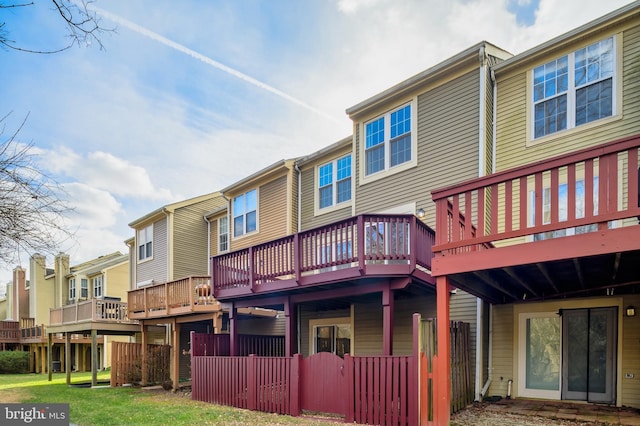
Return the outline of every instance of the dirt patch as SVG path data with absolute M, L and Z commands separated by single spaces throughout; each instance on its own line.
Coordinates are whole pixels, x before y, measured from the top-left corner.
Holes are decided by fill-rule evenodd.
M 27 393 L 20 389 L 9 389 L 5 390 L 0 390 L 0 401 L 3 403 L 19 403 L 28 397 Z

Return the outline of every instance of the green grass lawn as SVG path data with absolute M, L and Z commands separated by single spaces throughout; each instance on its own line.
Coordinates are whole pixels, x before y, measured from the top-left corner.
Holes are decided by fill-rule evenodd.
M 70 422 L 81 426 L 100 425 L 249 425 L 279 425 L 302 424 L 326 425 L 343 423 L 332 423 L 306 418 L 297 418 L 238 409 L 195 401 L 178 393 L 173 393 L 161 390 L 147 390 L 130 387 L 106 388 L 94 388 L 67 386 L 65 373 L 54 373 L 53 380 L 49 383 L 47 374 L 0 375 L 0 402 L 53 403 L 70 403 Z M 72 373 L 71 384 L 91 382 L 91 373 Z M 98 381 L 108 380 L 109 372 L 98 374 Z

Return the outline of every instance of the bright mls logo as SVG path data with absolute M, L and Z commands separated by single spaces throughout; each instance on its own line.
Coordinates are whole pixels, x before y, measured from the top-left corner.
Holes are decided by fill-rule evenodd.
M 0 422 L 3 426 L 32 424 L 36 425 L 59 426 L 69 426 L 69 404 L 0 404 Z

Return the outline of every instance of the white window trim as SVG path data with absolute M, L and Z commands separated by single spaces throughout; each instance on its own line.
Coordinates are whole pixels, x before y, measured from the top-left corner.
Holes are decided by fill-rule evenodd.
M 92 293 L 94 298 L 103 298 L 105 293 L 105 291 L 104 276 L 101 274 L 96 276 L 91 279 L 91 283 Z M 100 287 L 101 293 L 99 296 L 96 296 L 96 287 L 97 289 L 96 283 L 99 279 L 100 283 Z
M 588 131 L 594 128 L 622 119 L 622 69 L 623 55 L 622 48 L 623 44 L 622 33 L 608 34 L 592 40 L 567 52 L 545 60 L 530 68 L 526 74 L 526 108 L 527 112 L 526 129 L 526 146 L 532 146 L 551 141 L 561 137 Z M 612 83 L 612 115 L 577 126 L 575 126 L 575 88 L 573 83 L 575 78 L 574 55 L 576 51 L 603 40 L 613 37 L 614 72 Z M 567 93 L 567 128 L 539 137 L 535 139 L 535 118 L 533 76 L 533 72 L 536 67 L 563 56 L 569 56 L 569 70 L 570 88 Z M 574 91 L 570 98 L 569 91 Z
M 137 263 L 141 263 L 146 262 L 152 260 L 155 254 L 154 239 L 154 223 L 146 226 L 141 229 L 136 230 L 136 255 Z M 140 234 L 142 231 L 146 231 L 150 227 L 151 239 L 151 244 L 152 252 L 151 256 L 147 256 L 140 260 Z M 145 241 L 145 245 L 150 241 Z M 145 252 L 146 254 L 146 247 Z
M 323 319 L 309 319 L 309 355 L 316 354 L 315 337 L 314 331 L 317 326 L 349 326 L 351 335 L 350 350 L 350 355 L 354 355 L 355 345 L 355 333 L 353 321 L 354 315 L 353 316 L 354 306 L 351 304 L 350 317 L 325 318 Z
M 354 162 L 352 152 L 339 156 L 330 161 L 325 162 L 316 166 L 314 169 L 314 215 L 320 215 L 332 212 L 347 207 L 352 206 L 354 195 Z M 338 203 L 336 202 L 337 198 L 337 161 L 344 158 L 351 155 L 351 173 L 350 177 L 351 183 L 351 199 Z M 320 168 L 330 163 L 333 163 L 333 179 L 331 185 L 333 189 L 333 196 L 332 205 L 321 208 L 320 205 L 320 197 L 319 193 L 320 187 L 320 178 L 319 174 Z
M 70 301 L 75 301 L 77 298 L 77 291 L 76 278 L 74 277 L 75 278 L 70 278 L 68 282 L 69 286 L 69 288 L 68 297 Z M 72 295 L 72 289 L 73 291 L 73 298 Z
M 259 232 L 259 215 L 260 193 L 259 188 L 256 187 L 235 196 L 231 199 L 231 215 L 229 225 L 229 234 L 231 238 L 230 241 L 238 240 L 257 233 Z M 235 213 L 233 210 L 233 202 L 235 198 L 241 195 L 245 195 L 249 192 L 256 190 L 256 229 L 252 231 L 241 234 L 236 236 L 234 227 L 235 217 Z M 244 222 L 246 228 L 246 211 L 244 214 L 245 219 Z
M 88 278 L 85 277 L 80 279 L 80 295 L 79 299 L 88 299 L 89 297 L 89 282 Z M 84 296 L 82 295 L 83 287 L 83 283 L 86 283 L 86 292 L 86 296 Z
M 366 184 L 412 168 L 417 166 L 417 156 L 418 152 L 417 147 L 417 102 L 415 97 L 407 102 L 397 105 L 393 108 L 368 120 L 364 121 L 359 124 L 359 160 L 360 164 L 359 171 L 359 181 L 360 185 Z M 406 106 L 411 104 L 411 160 L 403 163 L 396 166 L 390 167 L 390 145 L 389 141 L 390 133 L 390 114 Z M 385 139 L 384 143 L 385 157 L 385 169 L 366 176 L 366 125 L 369 123 L 378 119 L 383 116 L 385 117 Z
M 218 253 L 225 253 L 229 251 L 230 249 L 230 238 L 229 217 L 225 215 L 217 219 L 218 228 L 217 238 L 218 236 Z M 220 231 L 221 227 L 220 224 L 222 220 L 226 220 L 226 229 L 227 227 L 226 233 L 227 239 L 226 243 L 227 247 L 224 251 L 221 247 L 221 238 L 222 234 Z

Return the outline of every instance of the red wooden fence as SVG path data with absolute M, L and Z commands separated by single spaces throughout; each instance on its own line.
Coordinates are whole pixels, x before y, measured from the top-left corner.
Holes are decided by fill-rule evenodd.
M 253 354 L 260 356 L 280 356 L 284 355 L 284 351 L 285 341 L 284 336 L 242 335 L 238 335 L 238 350 L 239 356 L 246 356 Z M 192 333 L 191 348 L 193 356 L 230 356 L 230 334 L 208 334 Z

